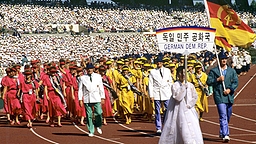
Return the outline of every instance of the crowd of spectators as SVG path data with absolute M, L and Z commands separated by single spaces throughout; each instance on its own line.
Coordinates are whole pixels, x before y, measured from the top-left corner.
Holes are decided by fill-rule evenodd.
M 26 5 L 18 4 L 14 5 L 6 4 L 1 4 L 0 11 L 0 27 L 17 30 L 20 33 L 51 33 L 53 29 L 50 24 L 78 24 L 85 27 L 88 31 L 93 32 L 130 31 L 134 32 L 149 31 L 154 31 L 160 28 L 178 26 L 208 26 L 208 20 L 206 12 L 196 9 L 172 10 L 165 11 L 158 9 L 153 10 L 151 9 L 138 9 L 108 8 L 80 7 L 57 7 L 34 5 Z M 238 12 L 239 16 L 252 27 L 256 27 L 256 14 L 247 12 Z M 58 29 L 62 29 L 61 27 Z
M 118 34 L 100 35 L 92 36 L 86 35 L 82 36 L 60 35 L 59 36 L 55 35 L 25 35 L 21 37 L 13 36 L 8 36 L 0 40 L 1 45 L 0 50 L 0 64 L 5 67 L 14 63 L 20 63 L 23 57 L 27 57 L 28 61 L 35 59 L 39 59 L 43 62 L 53 61 L 57 61 L 61 58 L 68 58 L 79 61 L 81 57 L 94 57 L 96 60 L 104 55 L 111 58 L 120 57 L 126 54 L 158 53 L 158 50 L 155 36 L 130 33 L 128 34 Z
M 1 67 L 5 67 L 13 63 L 19 63 L 22 59 L 27 58 L 28 60 L 39 59 L 42 61 L 56 61 L 64 57 L 70 58 L 79 61 L 80 57 L 87 57 L 92 56 L 96 59 L 104 55 L 112 58 L 121 56 L 128 54 L 158 53 L 159 51 L 157 45 L 156 38 L 151 35 L 144 35 L 140 33 L 126 33 L 112 34 L 108 33 L 104 35 L 82 35 L 78 36 L 64 35 L 59 36 L 57 35 L 37 35 L 32 33 L 53 33 L 53 28 L 48 24 L 78 24 L 87 28 L 91 33 L 104 32 L 108 32 L 129 31 L 136 32 L 153 31 L 160 28 L 178 26 L 208 26 L 208 19 L 206 15 L 206 12 L 195 9 L 172 10 L 166 11 L 159 9 L 149 9 L 117 8 L 115 7 L 111 8 L 89 7 L 76 7 L 72 8 L 68 7 L 57 7 L 34 5 L 26 5 L 18 4 L 14 5 L 8 4 L 1 4 L 0 11 L 0 26 L 2 32 L 6 29 L 10 29 L 15 32 L 9 35 L 2 34 L 0 41 L 0 61 Z M 245 12 L 238 12 L 241 19 L 256 27 L 256 14 Z M 56 31 L 65 31 L 64 28 L 59 27 Z M 31 34 L 33 35 L 21 35 L 25 33 Z

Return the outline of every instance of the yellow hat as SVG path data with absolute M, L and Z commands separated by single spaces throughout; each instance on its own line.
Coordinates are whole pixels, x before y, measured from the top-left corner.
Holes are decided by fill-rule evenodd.
M 143 67 L 150 67 L 151 65 L 147 63 L 143 65 L 145 66 Z
M 202 66 L 200 65 L 196 65 L 195 68 L 202 68 Z
M 145 64 L 141 61 L 139 61 L 139 64 Z
M 197 58 L 198 57 L 194 54 L 189 55 L 188 57 L 193 59 L 196 60 Z
M 134 61 L 134 64 L 139 64 L 139 61 L 135 60 L 137 61 Z
M 195 66 L 195 68 L 201 68 L 203 66 L 199 63 L 196 63 Z
M 166 57 L 162 59 L 164 60 L 162 61 L 168 61 L 166 62 L 170 61 L 170 58 Z
M 119 64 L 123 65 L 125 63 L 122 61 L 117 61 L 117 64 Z
M 169 68 L 171 66 L 168 64 L 164 66 L 167 68 Z
M 180 59 L 184 59 L 184 56 L 181 56 Z
M 188 63 L 195 64 L 196 62 L 196 60 L 189 60 Z
M 107 60 L 106 65 L 108 65 L 112 64 L 112 61 L 108 61 Z
M 125 62 L 129 62 L 129 59 L 124 59 Z
M 146 61 L 147 59 L 148 58 L 142 57 L 141 56 L 140 60 Z
M 186 66 L 190 67 L 194 67 L 194 64 L 191 63 Z
M 175 67 L 175 64 L 172 63 L 168 65 L 171 67 Z
M 122 67 L 122 71 L 129 70 L 129 67 L 125 65 L 125 66 Z

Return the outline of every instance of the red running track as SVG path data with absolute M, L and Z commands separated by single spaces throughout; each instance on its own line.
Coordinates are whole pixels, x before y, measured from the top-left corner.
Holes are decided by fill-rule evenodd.
M 155 135 L 155 127 L 153 122 L 143 121 L 139 115 L 134 115 L 133 122 L 129 125 L 118 123 L 121 119 L 108 118 L 108 125 L 102 127 L 103 133 L 102 135 L 98 135 L 96 131 L 94 137 L 88 137 L 87 129 L 85 126 L 75 125 L 69 121 L 63 120 L 63 127 L 56 127 L 52 128 L 45 124 L 44 121 L 35 122 L 32 129 L 25 128 L 27 122 L 22 122 L 21 125 L 17 125 L 11 126 L 7 124 L 3 113 L 1 113 L 0 120 L 0 144 L 32 144 L 36 143 L 45 144 L 49 143 L 70 144 L 78 144 L 82 143 L 93 144 L 132 144 L 136 143 L 141 144 L 157 144 L 160 137 Z M 251 70 L 246 75 L 239 78 L 239 86 L 236 92 L 236 96 L 235 103 L 233 107 L 233 115 L 230 122 L 230 136 L 231 140 L 230 143 L 235 144 L 248 143 L 256 143 L 256 99 L 255 95 L 256 91 L 256 80 L 255 76 L 256 70 L 256 66 L 252 66 Z M 213 97 L 209 97 L 209 113 L 203 115 L 204 121 L 200 123 L 203 134 L 205 144 L 222 143 L 222 139 L 218 138 L 219 132 L 218 116 L 217 109 L 213 101 Z

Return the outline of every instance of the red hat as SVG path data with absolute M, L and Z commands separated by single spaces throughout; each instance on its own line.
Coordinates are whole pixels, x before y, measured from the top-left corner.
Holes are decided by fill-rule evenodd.
M 100 62 L 104 62 L 104 58 L 100 58 L 99 61 Z
M 11 71 L 15 71 L 16 73 L 17 69 L 14 67 L 10 68 Z
M 30 69 L 32 68 L 28 67 L 24 69 L 24 71 L 28 70 L 32 70 Z
M 5 70 L 6 72 L 10 72 L 12 70 L 10 68 L 6 68 Z
M 106 70 L 105 66 L 101 65 L 100 67 L 99 65 L 99 71 L 105 71 Z
M 78 67 L 76 68 L 77 72 L 79 72 L 83 71 L 83 68 L 82 67 Z
M 53 61 L 52 66 L 56 67 L 56 62 L 55 64 Z
M 74 64 L 75 64 L 75 61 L 72 61 L 69 63 Z
M 49 69 L 50 72 L 52 73 L 56 73 L 57 72 L 57 68 L 55 66 L 51 66 Z
M 37 64 L 33 64 L 32 67 L 33 68 L 38 68 L 38 65 Z
M 33 65 L 37 63 L 39 61 L 35 60 L 32 60 L 31 63 L 31 65 Z
M 70 60 L 68 59 L 67 58 L 66 63 L 70 63 Z
M 31 75 L 32 73 L 32 71 L 30 70 L 26 70 L 22 73 L 25 75 Z
M 60 62 L 60 65 L 65 65 L 65 62 Z
M 69 66 L 69 69 L 76 69 L 77 67 L 77 66 L 72 64 L 72 65 Z
M 17 64 L 14 66 L 16 69 L 20 69 L 21 67 L 21 65 Z
M 65 65 L 66 64 L 64 59 L 60 59 L 59 61 L 60 65 Z

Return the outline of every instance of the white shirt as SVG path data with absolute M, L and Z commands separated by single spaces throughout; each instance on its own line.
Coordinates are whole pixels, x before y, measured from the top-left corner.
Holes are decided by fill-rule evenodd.
M 91 76 L 92 80 L 91 82 L 90 77 L 89 75 L 85 75 L 81 76 L 81 80 L 79 84 L 78 96 L 79 100 L 83 100 L 85 104 L 86 103 L 96 103 L 101 102 L 101 99 L 105 99 L 105 95 L 103 85 L 102 79 L 101 75 L 100 75 L 96 73 L 92 73 Z
M 172 81 L 171 73 L 169 69 L 164 67 L 153 69 L 150 71 L 149 78 L 149 94 L 151 98 L 154 98 L 154 100 L 169 100 L 172 94 L 171 89 L 172 84 L 173 80 Z M 163 76 L 163 78 L 160 73 L 160 68 Z
M 246 54 L 245 57 L 246 63 L 249 64 L 251 63 L 251 56 L 248 54 Z

